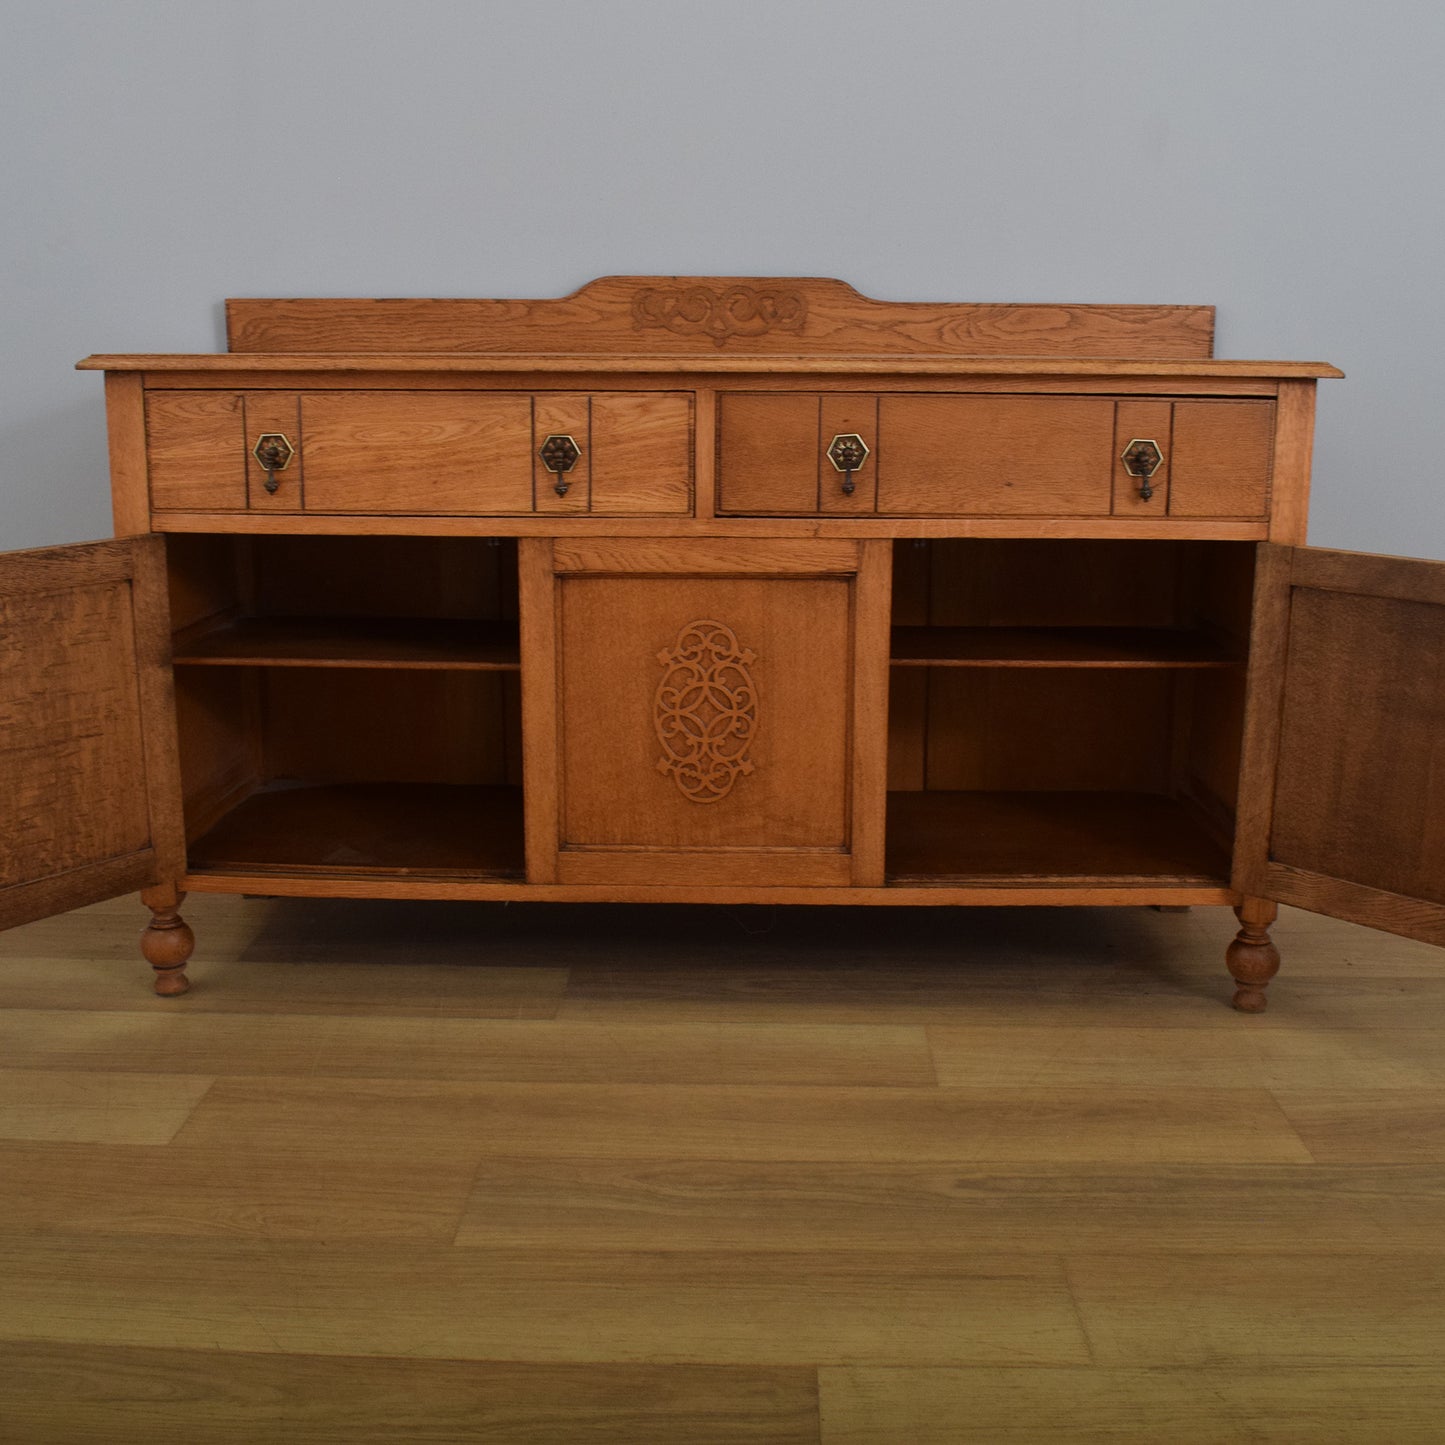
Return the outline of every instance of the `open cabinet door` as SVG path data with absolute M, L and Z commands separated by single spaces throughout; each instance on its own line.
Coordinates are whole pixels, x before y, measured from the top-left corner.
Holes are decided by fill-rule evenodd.
M 1267 545 L 1260 550 L 1236 885 L 1240 891 L 1445 946 L 1445 563 Z
M 0 555 L 0 929 L 181 876 L 184 854 L 170 669 L 163 539 L 155 535 Z

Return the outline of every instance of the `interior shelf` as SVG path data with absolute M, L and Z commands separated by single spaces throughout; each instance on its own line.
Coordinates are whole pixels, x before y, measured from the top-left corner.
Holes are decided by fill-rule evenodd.
M 466 670 L 520 670 L 518 630 L 516 622 L 440 619 L 276 617 L 242 617 L 176 642 L 173 661 L 178 665 L 359 668 L 363 667 Z
M 1239 665 L 1243 660 L 1235 647 L 1203 630 L 1171 627 L 1129 627 L 897 626 L 892 629 L 890 664 L 897 667 L 1145 668 L 1221 668 Z
M 319 871 L 340 873 L 437 874 L 461 873 L 515 879 L 524 873 L 522 793 L 520 787 L 413 783 L 310 784 L 272 783 L 250 795 L 189 847 L 190 867 L 197 871 Z
M 1163 795 L 1123 792 L 1034 792 L 898 791 L 888 793 L 886 866 L 889 882 L 952 883 L 967 881 L 1150 882 L 1208 886 L 1227 885 L 1230 869 L 1228 854 L 1186 805 Z

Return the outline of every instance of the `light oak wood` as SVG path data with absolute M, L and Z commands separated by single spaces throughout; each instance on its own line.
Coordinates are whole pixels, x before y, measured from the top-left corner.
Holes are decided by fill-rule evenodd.
M 845 853 L 806 855 L 799 867 L 814 874 L 823 871 L 817 859 L 834 858 L 826 867 L 832 883 L 802 885 L 766 872 L 764 859 L 746 861 L 746 880 L 730 884 L 696 882 L 696 871 L 680 860 L 676 869 L 687 881 L 660 881 L 649 871 L 645 855 L 599 857 L 591 866 L 579 852 L 569 865 L 584 874 L 592 866 L 600 873 L 615 867 L 628 875 L 628 881 L 547 883 L 497 881 L 487 876 L 435 875 L 401 869 L 361 873 L 302 871 L 293 876 L 245 867 L 186 872 L 180 883 L 189 891 L 302 898 L 649 904 L 800 905 L 809 909 L 851 905 L 945 909 L 955 905 L 1013 908 L 1238 905 L 1241 893 L 1223 884 L 1183 883 L 1157 877 L 1014 879 L 912 883 L 889 880 L 880 888 L 849 885 L 852 869 Z M 1201 820 L 1196 824 L 1206 838 L 1213 836 Z
M 736 355 L 692 354 L 689 364 L 679 367 L 676 356 L 656 351 L 632 350 L 595 354 L 542 353 L 534 349 L 524 353 L 458 355 L 348 352 L 329 354 L 264 353 L 252 354 L 94 354 L 77 363 L 77 370 L 144 372 L 159 385 L 199 386 L 207 374 L 229 378 L 218 385 L 259 385 L 270 379 L 283 388 L 298 385 L 297 378 L 328 374 L 365 373 L 380 379 L 422 373 L 520 378 L 550 374 L 593 377 L 614 373 L 651 377 L 654 384 L 667 386 L 667 378 L 740 375 L 854 376 L 844 387 L 856 391 L 860 362 L 871 375 L 896 376 L 1069 378 L 1068 391 L 1089 389 L 1076 383 L 1093 376 L 1184 382 L 1177 390 L 1189 396 L 1212 381 L 1257 383 L 1258 395 L 1272 395 L 1281 381 L 1343 377 L 1344 373 L 1327 363 L 1290 361 L 1061 359 L 1050 356 L 972 358 L 967 356 L 924 355 L 900 357 L 868 350 L 835 357 L 824 354 Z M 353 386 L 387 385 L 380 381 L 352 381 Z
M 845 541 L 831 542 L 751 541 L 745 545 L 690 538 L 652 542 L 589 537 L 583 540 L 559 539 L 553 549 L 553 567 L 558 574 L 630 575 L 639 573 L 738 576 L 753 574 L 797 576 L 848 576 L 858 569 L 860 552 L 856 544 Z
M 1170 798 L 1142 793 L 1038 791 L 1033 793 L 935 789 L 892 793 L 889 799 L 888 877 L 907 882 L 978 880 L 1072 880 L 1078 883 L 1153 879 L 1177 884 L 1222 882 L 1228 868 L 1227 854 Z
M 277 868 L 303 872 L 464 874 L 497 877 L 522 875 L 522 800 L 518 789 L 501 786 L 472 786 L 411 782 L 358 782 L 258 790 L 189 845 L 191 869 Z
M 520 655 L 515 624 L 458 622 L 449 620 L 268 618 L 241 618 L 190 636 L 183 646 L 177 645 L 173 660 L 176 665 L 236 666 L 375 667 L 459 670 L 519 670 Z
M 691 509 L 693 437 L 691 397 L 683 394 L 658 395 L 610 393 L 593 396 L 590 408 L 594 453 L 591 509 L 598 513 L 686 513 Z
M 1169 520 L 1030 518 L 866 518 L 728 517 L 726 538 L 953 538 L 1178 540 L 1184 530 L 1190 538 L 1263 541 L 1269 532 L 1267 522 L 1210 519 L 1190 522 L 1186 529 Z M 175 534 L 291 535 L 299 530 L 311 536 L 506 537 L 541 536 L 568 538 L 596 534 L 599 524 L 581 517 L 463 516 L 328 516 L 308 513 L 303 522 L 243 513 L 154 513 L 154 531 Z M 696 519 L 621 517 L 610 518 L 602 525 L 608 536 L 714 537 L 717 529 Z
M 1292 556 L 1287 638 L 1281 693 L 1266 885 L 1291 902 L 1317 907 L 1434 941 L 1445 940 L 1445 794 L 1439 759 L 1445 743 L 1445 569 L 1426 563 L 1305 550 Z
M 597 279 L 568 296 L 550 300 L 304 300 L 231 299 L 226 303 L 230 352 L 484 352 L 628 351 L 637 347 L 682 356 L 720 352 L 729 346 L 754 353 L 934 354 L 991 356 L 1209 357 L 1212 351 L 1214 308 L 1181 306 L 1002 306 L 872 301 L 841 281 L 819 278 L 611 276 Z
M 116 537 L 143 534 L 151 529 L 146 430 L 146 401 L 142 377 L 134 373 L 108 373 L 105 378 L 105 399 L 114 532 Z
M 1303 547 L 1306 541 L 1316 398 L 1314 386 L 1294 380 L 1281 382 L 1276 409 L 1274 452 L 1271 460 L 1270 539 L 1279 543 Z
M 1229 955 L 1240 1007 L 1260 1008 L 1279 954 L 1268 933 L 1278 895 L 1433 937 L 1443 928 L 1433 844 L 1408 818 L 1434 806 L 1428 791 L 1390 806 L 1404 772 L 1430 770 L 1429 744 L 1393 749 L 1320 713 L 1298 744 L 1289 703 L 1314 665 L 1280 630 L 1312 625 L 1326 651 L 1345 643 L 1320 616 L 1342 608 L 1433 606 L 1445 593 L 1438 565 L 1402 571 L 1294 557 L 1254 567 L 1242 543 L 1303 534 L 1313 393 L 1324 364 L 1215 361 L 1205 308 L 997 307 L 878 303 L 826 279 L 611 277 L 555 301 L 266 301 L 233 303 L 230 357 L 91 357 L 113 380 L 118 516 L 136 512 L 138 392 L 146 401 L 150 525 L 178 536 L 170 577 L 178 679 L 173 701 L 152 679 L 145 710 L 179 720 L 179 741 L 147 732 L 147 810 L 157 837 L 145 950 L 178 986 L 190 941 L 179 890 L 266 888 L 293 896 L 906 904 L 1229 903 L 1241 918 Z M 1370 843 L 1374 872 L 1324 858 L 1326 825 L 1345 793 L 1402 819 Z M 723 670 L 670 693 L 655 669 L 695 667 L 687 629 L 714 629 Z M 1371 664 L 1376 680 L 1406 675 L 1429 630 L 1400 621 Z M 249 450 L 261 428 L 297 435 L 298 454 L 272 492 Z M 682 730 L 726 724 L 737 756 L 666 742 L 659 708 Z M 547 435 L 576 435 L 582 458 L 560 490 L 537 453 Z M 1164 460 L 1146 499 L 1120 458 L 1138 436 L 1158 443 Z M 857 433 L 869 448 L 848 489 L 825 455 L 831 437 Z M 1335 792 L 1291 786 L 1291 758 L 1335 757 Z M 1369 771 L 1397 753 L 1402 764 L 1377 788 Z M 1404 708 L 1412 738 L 1434 732 Z
M 295 394 L 264 391 L 243 393 L 242 400 L 246 449 L 247 505 L 250 510 L 294 514 L 305 509 L 303 437 L 301 426 L 300 398 Z M 294 450 L 285 468 L 268 475 L 254 451 L 262 435 L 281 435 Z M 267 490 L 268 481 L 275 487 L 274 491 Z
M 6 845 L 0 856 L 0 925 L 8 926 L 153 882 L 159 869 L 174 877 L 182 865 L 173 711 L 165 665 L 167 646 L 159 538 L 135 537 L 108 542 L 16 553 L 0 559 L 0 663 L 5 683 L 0 710 L 0 834 Z
M 1052 628 L 1000 627 L 893 627 L 890 662 L 893 667 L 1193 668 L 1238 667 L 1243 660 L 1217 638 L 1206 633 L 1170 628 L 1105 628 L 1076 626 Z
M 551 515 L 585 514 L 590 509 L 593 447 L 592 424 L 592 398 L 564 393 L 535 394 L 532 399 L 532 467 L 534 510 Z M 539 454 L 548 436 L 570 436 L 581 453 L 571 470 L 564 474 L 548 471 Z
M 878 509 L 886 513 L 1089 516 L 1107 515 L 1111 509 L 1111 454 L 1114 432 L 1114 408 L 1107 399 L 1003 397 L 884 397 L 879 401 Z
M 719 511 L 724 514 L 768 514 L 809 513 L 818 509 L 824 449 L 818 396 L 787 393 L 765 394 L 723 393 L 718 405 Z
M 1169 507 L 1171 517 L 1215 516 L 1260 517 L 1268 513 L 1269 468 L 1273 449 L 1274 408 L 1265 401 L 1182 401 L 1174 402 Z
M 244 406 L 242 395 L 211 392 L 150 393 L 146 400 L 146 421 L 151 509 L 158 510 L 244 510 L 248 503 L 248 465 L 254 465 L 246 435 Z
M 365 394 L 320 392 L 301 397 L 308 508 L 315 511 L 387 513 L 515 513 L 533 510 L 531 398 L 502 394 L 419 393 Z
M 1130 517 L 1160 517 L 1168 515 L 1170 459 L 1172 452 L 1173 405 L 1162 401 L 1121 399 L 1116 403 L 1113 449 L 1113 515 Z M 1154 441 L 1161 455 L 1160 464 L 1147 481 L 1153 495 L 1147 500 L 1141 495 L 1143 480 L 1130 474 L 1124 465 L 1123 456 L 1135 440 Z
M 872 513 L 877 509 L 878 443 L 878 397 L 867 393 L 859 395 L 839 394 L 826 395 L 819 397 L 819 442 L 824 455 L 819 467 L 818 510 L 823 513 L 843 515 Z M 834 436 L 851 435 L 860 437 L 868 450 L 861 467 L 845 476 L 826 457 Z M 849 484 L 855 489 L 851 494 L 844 489 Z

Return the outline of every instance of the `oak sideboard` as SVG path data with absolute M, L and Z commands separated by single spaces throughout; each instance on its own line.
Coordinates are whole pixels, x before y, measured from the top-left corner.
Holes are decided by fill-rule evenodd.
M 1280 960 L 1268 932 L 1280 902 L 1445 944 L 1445 565 L 1304 546 L 1315 389 L 1328 364 L 1214 360 L 1212 308 L 884 303 L 822 279 L 610 277 L 553 300 L 232 300 L 226 354 L 92 356 L 79 365 L 105 374 L 116 539 L 0 558 L 0 927 L 137 889 L 153 915 L 142 941 L 160 994 L 182 994 L 193 938 L 179 911 L 186 890 L 324 897 L 905 905 L 1228 905 L 1240 921 L 1226 955 L 1237 1008 L 1258 1012 Z

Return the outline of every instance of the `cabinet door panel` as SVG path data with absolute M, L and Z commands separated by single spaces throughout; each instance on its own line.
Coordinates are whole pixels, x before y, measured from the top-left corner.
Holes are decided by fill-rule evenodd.
M 422 514 L 523 513 L 532 511 L 532 406 L 530 396 L 516 394 L 387 392 L 310 393 L 301 399 L 307 512 Z
M 887 543 L 789 543 L 770 572 L 759 563 L 741 575 L 699 551 L 690 572 L 679 572 L 692 554 L 641 539 L 611 539 L 583 550 L 533 542 L 523 552 L 524 724 L 530 763 L 544 771 L 527 779 L 533 881 L 779 885 L 880 881 L 887 653 Z
M 1302 548 L 1265 550 L 1283 554 L 1261 573 L 1274 578 L 1272 595 L 1260 597 L 1245 778 L 1273 776 L 1273 804 L 1265 848 L 1256 843 L 1242 864 L 1238 883 L 1245 891 L 1445 945 L 1445 564 Z
M 123 893 L 182 871 L 183 862 L 161 538 L 147 536 L 80 546 L 45 549 L 0 557 L 0 928 Z
M 891 514 L 1107 516 L 1111 510 L 1115 408 L 1112 397 L 931 396 L 885 395 L 879 401 L 877 491 L 879 512 Z

